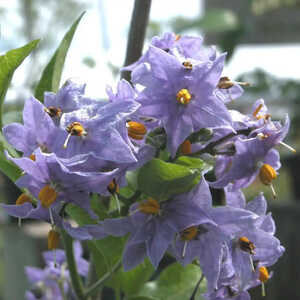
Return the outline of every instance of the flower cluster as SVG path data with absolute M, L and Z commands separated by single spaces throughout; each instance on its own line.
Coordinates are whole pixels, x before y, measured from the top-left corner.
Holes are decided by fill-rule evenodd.
M 153 38 L 150 47 L 139 60 L 124 69 L 132 71 L 132 84 L 121 79 L 115 93 L 112 88 L 107 87 L 108 101 L 87 98 L 84 91 L 85 86 L 69 81 L 56 93 L 45 93 L 44 104 L 32 97 L 26 101 L 23 113 L 24 124 L 10 124 L 2 129 L 8 142 L 24 155 L 18 158 L 7 155 L 24 173 L 15 183 L 25 191 L 17 200 L 16 205 L 2 205 L 9 214 L 16 217 L 42 219 L 52 224 L 52 232 L 57 232 L 60 227 L 77 239 L 100 239 L 110 235 L 119 237 L 129 235 L 123 254 L 123 264 L 125 271 L 134 268 L 147 257 L 156 268 L 167 251 L 184 266 L 197 260 L 207 280 L 207 291 L 205 295 L 207 300 L 228 299 L 249 300 L 248 289 L 259 284 L 263 286 L 270 276 L 267 268 L 275 263 L 285 250 L 275 236 L 275 226 L 262 193 L 247 204 L 241 189 L 248 186 L 258 177 L 263 184 L 270 186 L 275 196 L 272 180 L 276 178 L 280 165 L 278 152 L 274 147 L 280 144 L 288 146 L 283 142 L 289 128 L 288 116 L 283 123 L 272 119 L 263 99 L 256 100 L 249 115 L 227 109 L 227 103 L 241 96 L 245 83 L 232 81 L 222 75 L 226 54 L 218 54 L 214 48 L 205 48 L 201 38 L 168 34 Z M 112 195 L 116 200 L 121 187 L 127 185 L 125 174 L 129 171 L 137 170 L 154 158 L 167 160 L 170 165 L 182 156 L 192 157 L 207 164 L 214 162 L 215 181 L 209 182 L 204 178 L 208 168 L 198 170 L 197 182 L 187 191 L 164 198 L 155 198 L 141 190 L 135 191 L 138 196 L 129 198 L 128 210 L 124 209 L 119 217 L 100 219 L 90 206 L 90 193 L 106 196 Z M 70 203 L 83 209 L 95 220 L 94 224 L 73 228 L 66 218 L 66 208 Z M 223 188 L 226 196 L 226 206 L 213 206 L 210 188 Z M 53 233 L 47 238 L 51 242 Z
M 33 267 L 25 267 L 25 272 L 31 285 L 31 290 L 26 292 L 25 297 L 26 300 L 35 300 L 39 299 L 46 300 L 58 299 L 56 300 L 72 299 L 76 299 L 71 288 L 69 271 L 66 260 L 66 253 L 62 250 L 56 250 L 55 258 L 50 250 L 43 253 L 43 257 L 46 264 L 45 268 L 41 269 Z M 88 276 L 89 262 L 82 258 L 82 248 L 79 242 L 74 243 L 74 254 L 77 264 L 78 272 L 83 278 Z

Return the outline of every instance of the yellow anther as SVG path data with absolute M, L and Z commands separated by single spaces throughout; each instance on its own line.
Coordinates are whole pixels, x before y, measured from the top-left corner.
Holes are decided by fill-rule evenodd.
M 55 201 L 57 197 L 57 192 L 49 185 L 45 185 L 40 191 L 38 196 L 40 200 L 43 207 L 49 208 Z
M 180 233 L 181 239 L 184 240 L 189 241 L 193 239 L 197 236 L 198 230 L 199 229 L 195 226 L 193 226 L 188 228 L 187 228 Z
M 115 178 L 109 183 L 109 185 L 107 187 L 108 191 L 112 194 L 119 193 L 119 186 L 116 181 Z
M 63 148 L 67 148 L 67 145 L 69 140 L 72 135 L 74 136 L 78 136 L 82 137 L 87 135 L 87 133 L 83 126 L 78 122 L 74 122 L 69 125 L 68 125 L 66 129 L 69 134 L 68 135 L 64 143 Z
M 181 145 L 180 148 L 180 152 L 184 155 L 191 154 L 192 152 L 192 145 L 190 141 L 189 140 L 185 140 Z
M 146 214 L 159 214 L 160 210 L 160 206 L 156 199 L 148 198 L 148 200 L 139 204 L 139 211 L 140 211 Z
M 33 161 L 37 160 L 36 159 L 36 158 L 35 154 L 32 154 L 28 157 Z
M 253 113 L 253 117 L 257 118 L 255 119 L 261 119 L 259 118 L 261 117 L 257 116 L 261 109 L 262 109 L 263 105 L 264 104 L 259 104 L 258 106 Z
M 191 70 L 192 70 L 193 66 L 191 62 L 187 61 L 183 62 L 182 64 L 186 69 Z
M 260 179 L 262 183 L 266 185 L 269 185 L 273 182 L 271 181 L 277 178 L 276 170 L 275 172 L 274 168 L 271 165 L 267 164 L 263 164 L 260 169 L 259 176 Z
M 62 110 L 60 108 L 52 106 L 48 106 L 50 107 L 44 109 L 48 114 L 51 118 L 55 118 L 55 117 L 59 118 L 61 116 L 62 112 Z
M 266 295 L 264 283 L 269 279 L 269 273 L 266 267 L 263 266 L 259 268 L 259 280 L 261 281 L 262 285 L 262 296 L 264 297 Z
M 189 103 L 192 97 L 188 89 L 182 89 L 177 93 L 176 98 L 177 100 L 180 104 L 185 105 Z
M 234 84 L 237 84 L 241 86 L 247 86 L 251 85 L 247 82 L 241 82 L 231 81 L 230 78 L 225 76 L 226 77 L 221 77 L 217 86 L 218 88 L 223 89 L 227 89 L 231 88 Z
M 259 280 L 264 283 L 268 281 L 267 280 L 269 279 L 269 273 L 266 267 L 263 266 L 259 268 Z
M 255 245 L 246 237 L 244 236 L 238 239 L 238 242 L 240 249 L 244 251 L 249 253 L 250 254 L 255 254 L 254 249 L 255 249 Z
M 17 198 L 16 203 L 16 205 L 21 205 L 28 202 L 31 203 L 32 201 L 31 199 L 27 194 L 23 193 Z
M 227 89 L 231 88 L 234 84 L 235 83 L 231 81 L 229 77 L 221 77 L 217 86 L 218 88 L 223 89 Z
M 59 242 L 60 237 L 58 232 L 52 229 L 51 229 L 48 234 L 48 249 L 50 250 L 54 250 L 58 248 Z
M 178 41 L 181 37 L 181 35 L 177 34 L 175 37 L 175 41 Z
M 126 123 L 127 128 L 129 137 L 130 137 L 137 140 L 142 140 L 147 132 L 147 130 L 144 124 L 138 122 L 132 121 L 130 121 Z

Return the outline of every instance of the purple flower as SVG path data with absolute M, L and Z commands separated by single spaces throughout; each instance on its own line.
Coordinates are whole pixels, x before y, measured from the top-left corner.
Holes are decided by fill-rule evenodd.
M 7 141 L 19 151 L 23 152 L 24 156 L 30 156 L 37 148 L 41 148 L 45 152 L 51 152 L 57 143 L 59 143 L 59 139 L 62 138 L 63 131 L 58 129 L 54 124 L 51 118 L 45 111 L 45 107 L 41 102 L 37 100 L 33 97 L 30 97 L 25 103 L 23 113 L 23 117 L 24 125 L 17 123 L 13 123 L 8 125 L 3 128 L 3 133 Z
M 215 97 L 213 92 L 219 80 L 224 63 L 225 56 L 221 55 L 214 61 L 198 62 L 189 69 L 183 66 L 181 62 L 175 57 L 155 47 L 151 47 L 148 52 L 150 69 L 141 73 L 139 67 L 133 71 L 132 78 L 135 83 L 140 83 L 146 87 L 139 95 L 138 99 L 141 104 L 140 113 L 161 120 L 166 131 L 168 139 L 167 143 L 169 152 L 174 156 L 180 144 L 193 132 L 202 128 L 222 126 L 231 126 L 231 121 L 230 116 L 223 102 Z
M 61 119 L 61 127 L 66 128 L 64 150 L 63 147 L 63 142 L 60 146 L 61 151 L 57 154 L 61 157 L 70 158 L 76 155 L 93 155 L 97 159 L 125 162 L 131 162 L 136 161 L 128 136 L 126 125 L 127 118 L 138 109 L 140 105 L 133 101 L 120 101 L 109 103 L 100 107 L 94 105 L 90 105 L 75 111 L 63 115 Z
M 56 299 L 61 300 L 65 299 L 62 294 L 62 292 L 70 299 L 75 299 L 71 288 L 69 272 L 67 268 L 65 251 L 58 249 L 54 255 L 52 251 L 43 252 L 43 255 L 46 265 L 45 269 L 41 269 L 33 267 L 26 267 L 25 270 L 27 277 L 32 287 L 33 292 L 27 291 L 25 296 L 27 300 L 41 299 L 48 300 Z M 86 277 L 88 273 L 89 264 L 86 260 L 82 258 L 82 249 L 79 242 L 74 242 L 74 255 L 77 265 L 78 272 L 81 276 Z M 36 298 L 35 294 L 39 294 Z
M 216 188 L 221 188 L 234 181 L 235 188 L 245 187 L 252 183 L 253 181 L 260 172 L 261 168 L 265 164 L 269 165 L 274 171 L 280 168 L 279 156 L 278 151 L 272 148 L 276 139 L 275 135 L 262 139 L 257 137 L 244 140 L 240 138 L 236 138 L 235 144 L 236 154 L 232 156 L 220 156 L 217 161 L 216 172 L 217 180 L 209 184 Z
M 193 196 L 195 190 L 186 195 L 183 194 L 165 202 L 159 203 L 155 200 L 151 198 L 140 203 L 136 203 L 131 206 L 129 216 L 117 219 L 108 219 L 104 220 L 103 224 L 105 232 L 114 236 L 122 236 L 130 232 L 130 236 L 125 248 L 123 255 L 123 261 L 124 269 L 128 270 L 134 267 L 143 261 L 146 256 L 148 256 L 153 265 L 157 267 L 165 252 L 174 240 L 175 234 L 188 227 L 194 226 L 200 223 L 210 223 L 211 221 L 199 204 L 199 199 L 196 200 Z

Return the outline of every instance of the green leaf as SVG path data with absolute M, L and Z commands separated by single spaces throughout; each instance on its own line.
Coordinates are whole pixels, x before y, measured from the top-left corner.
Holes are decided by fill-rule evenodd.
M 48 64 L 44 70 L 35 91 L 35 97 L 43 103 L 44 97 L 44 92 L 47 91 L 57 92 L 59 88 L 62 73 L 67 53 L 73 38 L 74 34 L 79 23 L 84 14 L 83 12 L 79 18 L 75 21 L 69 30 L 65 35 L 59 46 Z
M 0 155 L 0 169 L 8 178 L 14 182 L 21 176 L 21 170 L 15 165 L 12 162 L 8 161 L 3 152 L 1 152 Z
M 195 288 L 195 287 L 201 276 L 201 269 L 197 266 L 191 264 L 184 267 L 177 263 L 173 263 L 164 270 L 162 272 L 157 280 L 146 283 L 143 287 L 139 294 L 139 295 L 149 297 L 153 297 L 159 300 L 189 300 Z M 206 285 L 204 280 L 203 280 L 197 293 L 195 299 L 203 299 L 201 295 L 205 290 Z
M 13 75 L 15 70 L 19 67 L 26 57 L 35 49 L 39 42 L 39 40 L 35 40 L 20 48 L 14 49 L 9 51 L 5 54 L 0 56 L 0 128 L 2 128 L 2 108 L 5 97 Z
M 158 200 L 167 200 L 170 196 L 190 191 L 199 181 L 201 177 L 201 175 L 199 171 L 188 167 L 172 163 L 168 163 L 158 159 L 153 159 L 141 168 L 138 177 L 138 185 L 140 190 L 146 194 Z
M 206 172 L 212 169 L 212 165 L 210 165 L 207 161 L 203 161 L 202 159 L 194 157 L 186 156 L 181 156 L 176 159 L 175 163 L 181 165 L 186 166 L 192 169 L 195 169 L 201 172 L 206 171 Z
M 115 280 L 120 283 L 119 284 L 122 291 L 127 295 L 132 295 L 137 294 L 146 281 L 148 281 L 151 276 L 154 272 L 154 268 L 153 266 L 147 258 L 146 260 L 135 268 L 129 271 L 125 272 L 123 269 L 119 270 L 115 277 Z

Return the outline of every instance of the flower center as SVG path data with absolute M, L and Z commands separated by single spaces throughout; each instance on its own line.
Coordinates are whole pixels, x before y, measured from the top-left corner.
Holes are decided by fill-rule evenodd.
M 258 115 L 262 108 L 263 108 L 263 104 L 259 104 L 258 106 L 253 113 L 253 117 L 257 119 L 258 120 L 263 119 L 268 120 L 271 116 L 270 114 Z
M 181 239 L 187 241 L 189 241 L 193 239 L 197 236 L 198 232 L 198 228 L 195 226 L 190 226 L 192 227 L 187 228 L 180 233 Z
M 185 140 L 181 145 L 180 148 L 180 152 L 184 155 L 191 154 L 192 152 L 192 145 L 190 141 L 189 140 Z
M 48 248 L 49 250 L 53 250 L 58 248 L 59 242 L 60 237 L 58 232 L 55 230 L 51 229 L 48 234 Z
M 40 200 L 43 207 L 48 208 L 54 203 L 57 197 L 57 193 L 54 188 L 53 188 L 49 185 L 45 185 L 40 191 L 38 196 Z
M 36 159 L 36 158 L 35 154 L 32 154 L 28 157 L 33 161 L 37 160 Z
M 52 106 L 48 106 L 50 107 L 45 108 L 45 112 L 47 112 L 50 117 L 53 118 L 60 118 L 61 114 L 62 114 L 62 110 L 60 108 Z
M 160 206 L 157 200 L 150 198 L 149 197 L 146 201 L 139 204 L 139 211 L 140 211 L 146 214 L 152 214 L 154 215 L 159 214 L 160 210 Z
M 138 122 L 132 121 L 130 121 L 126 123 L 126 125 L 128 132 L 129 137 L 136 140 L 142 140 L 147 132 L 147 130 L 144 124 Z
M 76 122 L 74 122 L 69 125 L 68 125 L 66 129 L 69 134 L 68 135 L 63 146 L 63 148 L 67 148 L 67 145 L 69 140 L 72 135 L 75 136 L 83 137 L 87 135 L 87 133 L 85 129 L 81 124 L 82 123 Z
M 16 205 L 21 205 L 28 202 L 29 203 L 33 202 L 32 201 L 31 199 L 27 194 L 23 193 L 17 198 L 16 203 Z
M 259 176 L 260 179 L 262 183 L 266 185 L 269 185 L 273 182 L 271 181 L 277 178 L 276 170 L 275 172 L 274 168 L 271 165 L 267 164 L 263 164 L 260 169 Z
M 185 105 L 189 103 L 192 97 L 188 89 L 182 89 L 177 93 L 176 98 L 179 104 Z
M 254 251 L 255 247 L 254 243 L 250 241 L 247 237 L 243 236 L 238 239 L 238 244 L 241 250 L 253 255 L 254 254 L 256 253 Z
M 111 194 L 115 194 L 119 192 L 119 186 L 116 181 L 115 178 L 109 183 L 109 186 L 108 184 L 107 189 Z
M 191 62 L 187 61 L 185 61 L 181 64 L 186 68 L 184 69 L 191 70 L 192 70 L 193 66 Z

